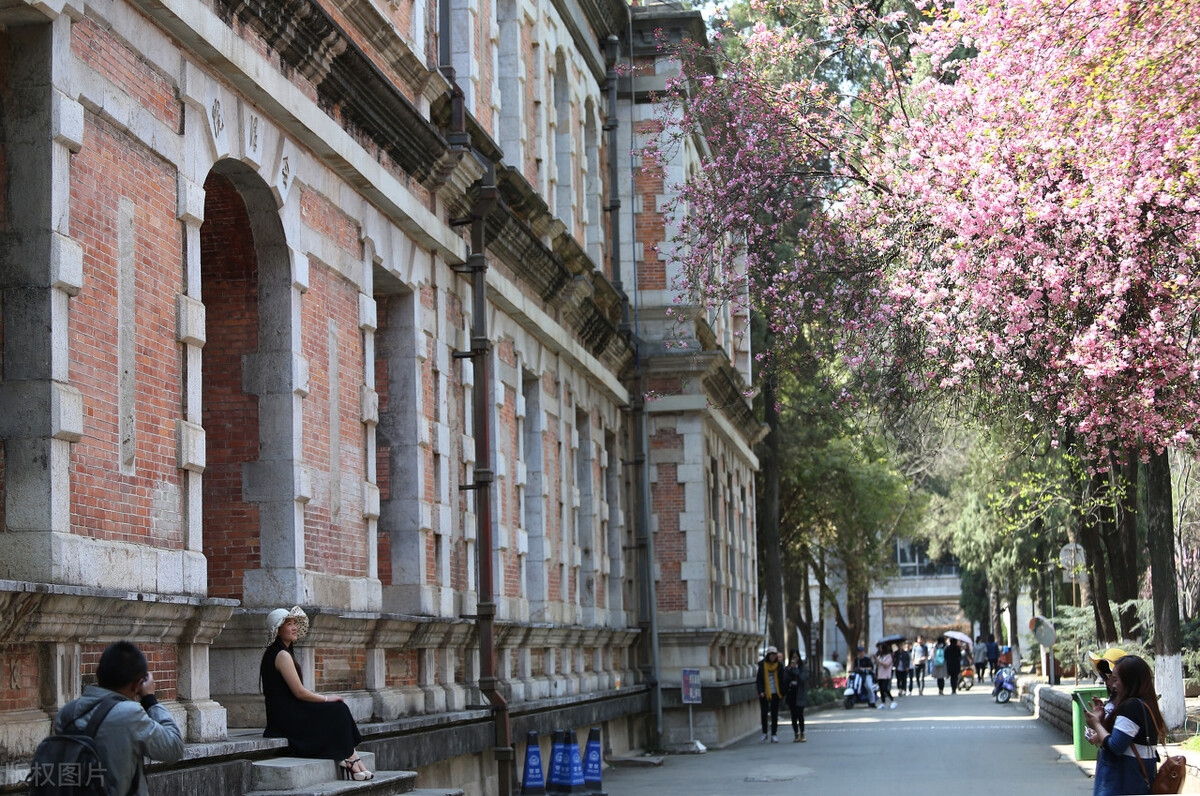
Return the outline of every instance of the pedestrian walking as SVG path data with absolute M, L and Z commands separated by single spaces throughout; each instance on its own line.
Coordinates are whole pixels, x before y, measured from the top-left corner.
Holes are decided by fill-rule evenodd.
M 951 638 L 944 654 L 947 674 L 950 682 L 951 690 L 951 695 L 956 694 L 959 677 L 961 672 L 962 650 L 958 643 L 957 639 Z
M 911 695 L 915 688 L 918 695 L 923 695 L 923 691 L 929 658 L 928 648 L 922 636 L 917 636 L 916 644 L 911 649 L 912 660 L 909 675 L 910 680 L 908 690 Z
M 789 652 L 789 661 L 785 673 L 785 698 L 789 711 L 794 735 L 793 742 L 806 742 L 804 715 L 804 710 L 807 705 L 807 673 L 805 665 L 798 650 L 794 649 Z
M 762 735 L 760 741 L 765 742 L 769 739 L 773 743 L 778 743 L 777 733 L 779 706 L 784 693 L 783 672 L 784 668 L 779 659 L 777 647 L 770 646 L 759 664 L 756 676 L 756 686 L 759 696 L 762 727 Z
M 990 674 L 993 678 L 995 674 L 999 669 L 1000 648 L 996 641 L 994 634 L 989 634 L 986 645 L 986 657 L 988 662 Z
M 107 647 L 101 655 L 96 668 L 96 684 L 86 686 L 81 697 L 68 703 L 57 714 L 53 726 L 56 735 L 80 733 L 87 729 L 94 710 L 106 711 L 94 735 L 96 754 L 103 766 L 109 793 L 146 796 L 148 791 L 143 769 L 145 758 L 174 763 L 183 757 L 184 745 L 180 730 L 168 711 L 158 704 L 155 694 L 155 683 L 144 655 L 135 645 L 127 641 L 119 641 Z M 67 772 L 54 772 L 54 776 L 72 776 Z M 64 780 L 50 785 L 68 785 Z
M 1151 792 L 1149 785 L 1157 774 L 1158 760 L 1154 747 L 1163 736 L 1165 724 L 1159 708 L 1152 672 L 1144 660 L 1134 655 L 1128 655 L 1118 660 L 1111 671 L 1115 693 L 1112 711 L 1106 715 L 1103 705 L 1097 699 L 1086 713 L 1086 721 L 1091 732 L 1089 739 L 1099 749 L 1094 781 L 1093 796 L 1117 796 L 1121 794 L 1147 794 Z
M 911 643 L 906 643 L 900 646 L 894 654 L 896 691 L 898 696 L 905 696 L 907 692 L 909 674 L 911 663 Z
M 974 647 L 972 651 L 974 664 L 975 676 L 975 682 L 982 682 L 987 672 L 987 652 L 985 639 L 982 634 L 977 636 Z
M 939 636 L 936 641 L 933 651 L 930 657 L 931 669 L 930 673 L 937 682 L 939 695 L 944 695 L 945 680 L 947 676 L 946 659 L 945 655 L 946 645 L 944 637 Z
M 896 706 L 895 699 L 892 695 L 890 687 L 893 669 L 893 657 L 890 651 L 890 645 L 878 644 L 874 662 L 875 666 L 875 676 L 880 689 L 880 698 L 876 709 L 885 709 L 885 702 L 889 703 L 887 707 L 894 710 Z

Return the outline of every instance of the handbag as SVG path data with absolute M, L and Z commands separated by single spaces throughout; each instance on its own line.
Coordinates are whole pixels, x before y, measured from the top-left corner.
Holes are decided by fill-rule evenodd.
M 1150 780 L 1140 755 L 1136 754 L 1134 756 L 1138 763 L 1151 794 L 1177 794 L 1182 792 L 1186 776 L 1186 759 L 1181 755 L 1168 755 L 1164 743 L 1162 761 L 1153 780 Z M 1149 719 L 1144 702 L 1141 702 L 1145 719 L 1148 725 Z

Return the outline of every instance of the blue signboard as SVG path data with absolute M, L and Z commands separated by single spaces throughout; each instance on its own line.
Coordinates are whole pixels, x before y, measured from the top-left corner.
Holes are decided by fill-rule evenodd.
M 682 704 L 701 704 L 701 682 L 699 669 L 690 669 L 686 668 L 682 670 Z

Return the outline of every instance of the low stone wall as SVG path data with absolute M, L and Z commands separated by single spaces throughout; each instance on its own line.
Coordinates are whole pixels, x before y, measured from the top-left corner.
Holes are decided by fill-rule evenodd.
M 1021 694 L 1021 703 L 1038 718 L 1067 736 L 1073 736 L 1072 718 L 1072 700 L 1069 693 L 1058 690 L 1046 683 L 1033 680 L 1020 679 L 1019 690 Z

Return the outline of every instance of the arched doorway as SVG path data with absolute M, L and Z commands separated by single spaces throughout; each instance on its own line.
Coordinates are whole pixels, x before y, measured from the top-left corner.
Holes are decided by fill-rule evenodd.
M 303 567 L 302 506 L 297 503 L 294 475 L 301 385 L 292 342 L 295 309 L 288 250 L 273 194 L 258 174 L 237 160 L 218 161 L 206 178 L 205 220 L 201 228 L 201 295 L 206 311 L 207 341 L 202 354 L 202 422 L 206 432 L 207 464 L 203 479 L 204 552 L 207 557 L 209 596 L 239 599 L 251 607 L 300 600 L 298 571 Z

